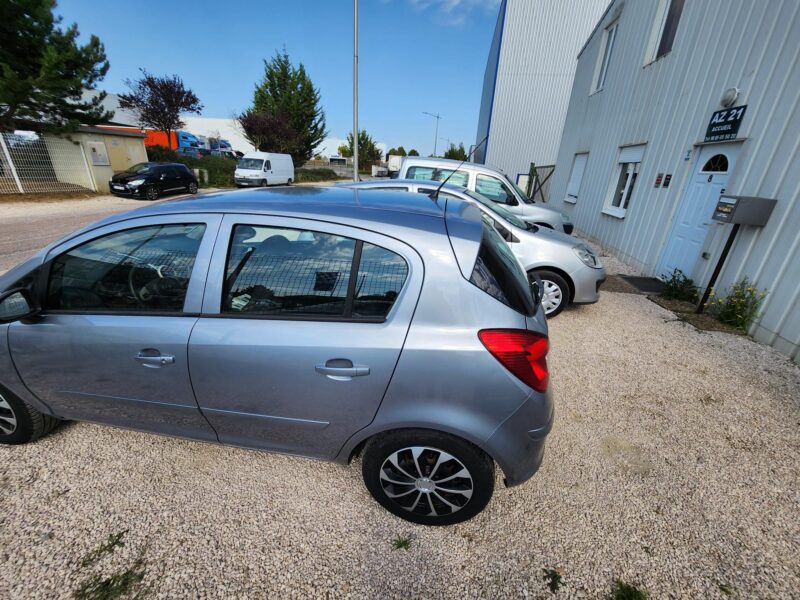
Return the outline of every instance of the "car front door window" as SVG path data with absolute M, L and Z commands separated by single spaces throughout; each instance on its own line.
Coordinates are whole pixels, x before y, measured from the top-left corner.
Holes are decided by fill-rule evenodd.
M 476 180 L 476 186 L 475 191 L 480 194 L 496 202 L 504 204 L 516 204 L 516 200 L 512 191 L 499 179 L 490 175 L 478 174 Z

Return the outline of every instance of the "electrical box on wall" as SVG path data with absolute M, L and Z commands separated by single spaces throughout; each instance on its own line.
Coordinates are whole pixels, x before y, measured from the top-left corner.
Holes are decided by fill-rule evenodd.
M 719 199 L 711 219 L 725 223 L 763 227 L 767 222 L 775 205 L 778 200 L 758 197 L 722 195 Z

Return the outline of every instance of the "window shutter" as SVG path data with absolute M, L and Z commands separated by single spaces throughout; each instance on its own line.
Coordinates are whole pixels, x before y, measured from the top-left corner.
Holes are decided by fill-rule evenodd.
M 567 188 L 567 196 L 577 198 L 588 157 L 588 154 L 576 154 L 574 160 Z
M 645 145 L 639 145 L 635 146 L 629 146 L 621 148 L 618 161 L 620 163 L 637 163 L 642 161 Z

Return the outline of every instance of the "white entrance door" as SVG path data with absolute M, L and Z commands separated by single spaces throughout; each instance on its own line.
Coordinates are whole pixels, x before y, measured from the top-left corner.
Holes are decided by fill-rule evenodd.
M 702 148 L 699 154 L 694 174 L 688 185 L 675 218 L 669 238 L 661 259 L 657 275 L 661 277 L 671 274 L 676 268 L 681 270 L 685 276 L 692 278 L 711 222 L 711 217 L 719 197 L 726 188 L 729 176 L 732 171 L 740 148 L 739 144 L 713 144 Z

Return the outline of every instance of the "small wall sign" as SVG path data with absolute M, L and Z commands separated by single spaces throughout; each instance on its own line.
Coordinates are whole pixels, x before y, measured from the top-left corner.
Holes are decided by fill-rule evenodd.
M 662 182 L 663 178 L 663 173 L 658 173 L 656 177 L 654 187 L 657 188 L 661 187 Z
M 671 180 L 672 174 L 666 174 L 664 177 L 662 188 L 668 188 L 670 184 Z
M 747 107 L 747 105 L 743 105 L 714 112 L 708 125 L 704 141 L 709 142 L 731 140 L 736 138 L 739 128 Z

